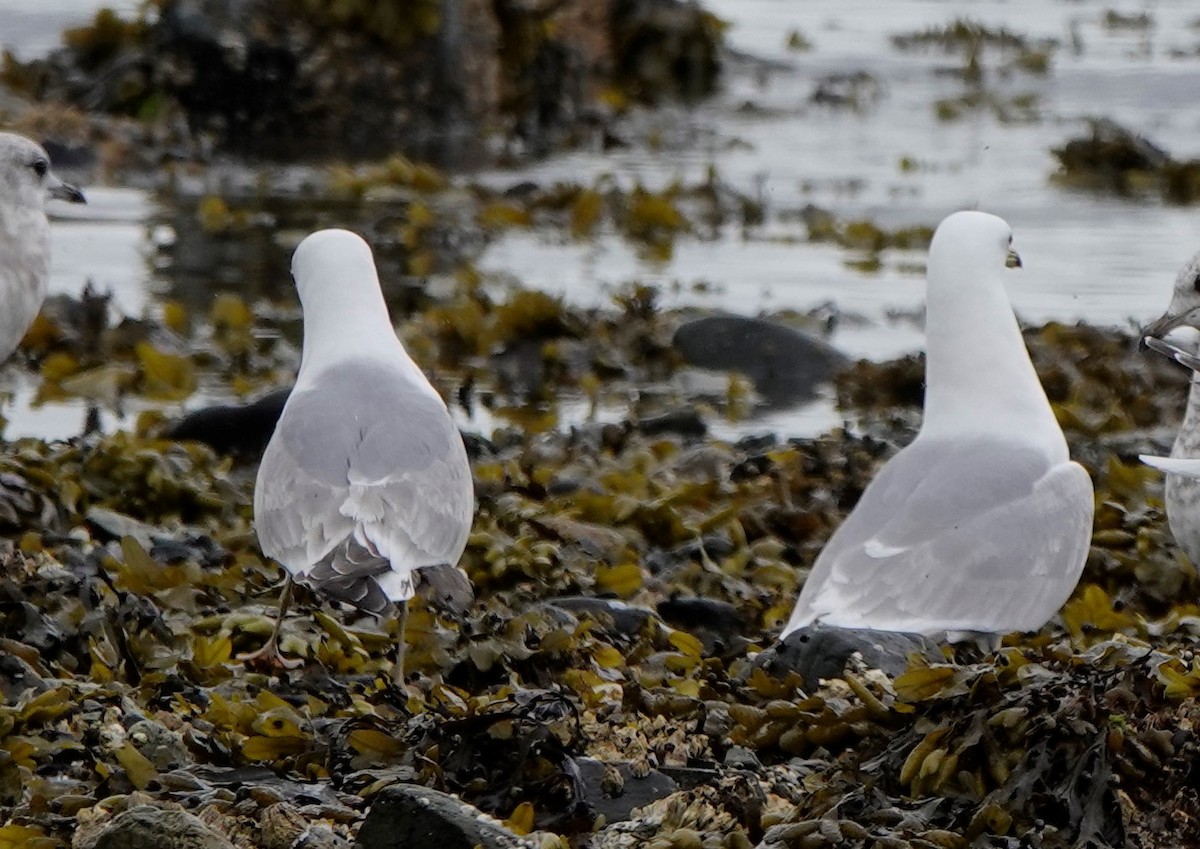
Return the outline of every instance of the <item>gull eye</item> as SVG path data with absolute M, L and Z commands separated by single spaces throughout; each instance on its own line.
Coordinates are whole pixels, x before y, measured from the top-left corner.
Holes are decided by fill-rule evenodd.
M 1193 290 L 1200 294 L 1200 274 L 1199 272 L 1193 280 Z
M 36 159 L 30 166 L 39 179 L 44 178 L 48 172 L 49 168 L 49 163 L 44 159 Z

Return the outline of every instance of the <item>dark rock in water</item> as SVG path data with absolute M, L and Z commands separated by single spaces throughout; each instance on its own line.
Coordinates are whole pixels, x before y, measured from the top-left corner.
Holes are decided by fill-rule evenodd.
M 609 824 L 629 819 L 633 809 L 644 806 L 678 791 L 679 787 L 676 781 L 659 771 L 651 769 L 645 776 L 636 777 L 628 763 L 607 763 L 593 758 L 585 757 L 572 760 L 583 792 L 583 800 L 596 815 L 602 815 Z
M 164 435 L 171 439 L 182 441 L 197 441 L 207 444 L 219 453 L 257 460 L 266 448 L 291 391 L 290 388 L 270 393 L 249 404 L 239 405 L 220 405 L 202 409 L 189 414 L 168 429 Z
M 892 677 L 903 673 L 909 666 L 909 655 L 915 652 L 932 661 L 945 661 L 938 642 L 923 635 L 859 629 L 849 629 L 817 623 L 788 634 L 786 639 L 759 655 L 756 663 L 773 675 L 781 676 L 790 671 L 798 672 L 807 686 L 815 686 L 819 679 L 840 677 L 852 655 L 859 653 L 867 666 L 880 669 Z
M 654 436 L 666 434 L 676 434 L 682 436 L 700 438 L 707 434 L 707 426 L 698 411 L 691 407 L 672 411 L 659 415 L 641 419 L 636 422 L 636 427 L 643 435 Z
M 181 441 L 197 441 L 208 445 L 221 454 L 233 456 L 243 460 L 258 462 L 266 448 L 292 389 L 288 388 L 270 393 L 248 404 L 217 405 L 194 411 L 169 427 L 164 433 L 165 438 Z M 493 443 L 478 434 L 461 433 L 468 456 L 472 459 L 495 454 L 497 449 Z
M 673 343 L 686 362 L 697 367 L 738 372 L 750 378 L 758 392 L 773 406 L 792 404 L 812 398 L 819 384 L 831 378 L 836 370 L 847 361 L 845 356 L 823 341 L 805 335 L 789 327 L 762 319 L 730 315 L 714 315 L 684 324 L 676 330 Z
M 75 849 L 234 849 L 234 845 L 222 836 L 211 829 L 195 816 L 182 810 L 165 809 L 147 805 L 138 805 L 118 815 L 95 834 L 73 841 Z
M 455 796 L 413 784 L 395 784 L 377 793 L 357 836 L 356 849 L 411 849 L 415 847 L 435 847 L 441 849 L 525 849 L 529 844 L 497 822 Z

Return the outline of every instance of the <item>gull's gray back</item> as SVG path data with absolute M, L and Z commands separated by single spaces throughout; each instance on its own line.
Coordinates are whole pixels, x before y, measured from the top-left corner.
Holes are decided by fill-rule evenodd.
M 360 597 L 345 599 L 371 610 L 378 605 L 377 583 L 391 600 L 412 595 L 411 571 L 439 564 L 456 565 L 465 546 L 473 512 L 472 478 L 463 443 L 443 403 L 426 388 L 408 381 L 379 361 L 351 361 L 325 370 L 308 389 L 297 389 L 289 399 L 261 464 L 255 494 L 256 527 L 263 552 L 279 561 L 297 578 Z

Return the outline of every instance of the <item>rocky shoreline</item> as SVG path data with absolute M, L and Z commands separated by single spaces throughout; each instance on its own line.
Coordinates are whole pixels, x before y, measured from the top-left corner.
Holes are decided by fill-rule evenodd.
M 727 185 L 714 167 L 704 181 L 657 190 L 614 183 L 482 186 L 422 160 L 517 159 L 572 145 L 620 145 L 609 118 L 636 103 L 706 94 L 720 69 L 720 23 L 692 4 L 623 0 L 592 4 L 421 0 L 375 18 L 368 3 L 184 0 L 150 5 L 135 22 L 103 13 L 54 56 L 0 72 L 19 103 L 4 115 L 57 141 L 55 160 L 93 174 L 139 174 L 173 201 L 152 242 L 156 267 L 187 282 L 145 316 L 116 319 L 104 293 L 52 299 L 9 367 L 37 380 L 39 400 L 73 399 L 93 410 L 77 439 L 10 441 L 0 457 L 0 848 L 317 849 L 439 846 L 711 849 L 1148 846 L 1200 844 L 1195 740 L 1199 577 L 1172 544 L 1163 514 L 1161 478 L 1135 457 L 1170 445 L 1188 376 L 1122 331 L 1052 324 L 1026 330 L 1027 343 L 1061 425 L 1097 488 L 1096 534 L 1083 581 L 1058 618 L 1037 634 L 1011 636 L 995 655 L 857 635 L 809 634 L 805 645 L 774 645 L 810 563 L 880 465 L 916 433 L 924 384 L 921 358 L 852 363 L 822 341 L 837 311 L 747 317 L 662 307 L 655 287 L 628 285 L 606 307 L 583 309 L 540 292 L 484 280 L 473 263 L 495 234 L 524 227 L 572 240 L 611 231 L 647 257 L 668 257 L 678 241 L 763 222 L 761 199 Z M 409 681 L 398 689 L 386 677 L 396 636 L 383 624 L 300 591 L 281 648 L 306 663 L 294 676 L 262 673 L 237 660 L 268 637 L 280 570 L 259 554 L 250 522 L 255 461 L 298 362 L 299 316 L 286 285 L 286 256 L 302 232 L 336 223 L 359 230 L 375 245 L 400 335 L 466 425 L 480 509 L 464 561 L 477 598 L 465 615 L 417 601 L 409 618 Z M 887 228 L 808 206 L 789 217 L 785 238 L 834 244 L 868 268 L 888 249 L 921 249 L 928 227 Z M 814 438 L 714 437 L 715 424 L 802 402 L 816 391 L 833 395 L 848 425 Z M 1189 170 L 1126 133 L 1103 128 L 1061 155 L 1064 170 L 1092 172 L 1109 147 L 1144 155 L 1108 181 L 1130 189 Z M 196 73 L 198 57 L 246 98 L 216 105 L 202 98 L 214 80 Z M 103 433 L 93 412 L 133 409 L 127 430 Z M 229 404 L 198 412 L 199 391 Z M 302 157 L 294 170 L 261 161 Z

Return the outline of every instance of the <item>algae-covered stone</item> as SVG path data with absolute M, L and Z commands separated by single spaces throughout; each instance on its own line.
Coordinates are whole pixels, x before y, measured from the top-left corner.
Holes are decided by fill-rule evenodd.
M 160 808 L 150 805 L 138 805 L 116 816 L 96 833 L 74 843 L 72 849 L 235 849 L 234 845 L 224 837 L 211 829 L 195 816 L 182 810 Z
M 435 846 L 442 849 L 525 849 L 531 845 L 494 820 L 452 795 L 417 785 L 397 784 L 382 790 L 375 798 L 357 836 L 356 849 L 407 849 L 418 846 Z

